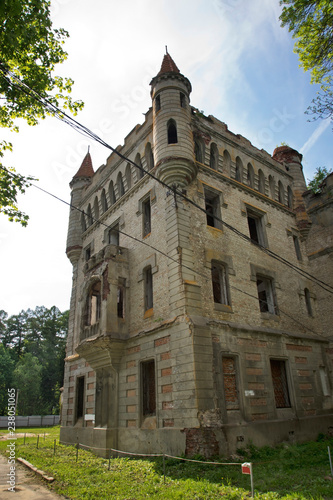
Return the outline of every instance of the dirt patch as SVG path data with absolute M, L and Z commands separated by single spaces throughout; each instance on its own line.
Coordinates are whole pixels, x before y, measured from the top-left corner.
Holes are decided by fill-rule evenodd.
M 15 464 L 15 500 L 64 500 L 65 497 L 58 495 L 48 488 L 47 485 L 32 472 L 22 465 L 17 462 Z M 11 486 L 7 482 L 9 479 L 9 473 L 10 471 L 7 457 L 0 454 L 0 496 L 1 500 L 13 500 L 13 492 L 7 489 Z

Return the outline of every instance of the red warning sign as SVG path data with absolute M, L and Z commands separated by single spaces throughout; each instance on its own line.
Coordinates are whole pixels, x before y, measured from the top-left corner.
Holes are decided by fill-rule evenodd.
M 246 474 L 251 475 L 251 463 L 243 463 L 241 467 L 242 467 L 242 474 Z

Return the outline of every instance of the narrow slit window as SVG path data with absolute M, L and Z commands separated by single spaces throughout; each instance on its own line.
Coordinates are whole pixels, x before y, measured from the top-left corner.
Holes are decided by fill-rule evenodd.
M 125 295 L 124 287 L 120 285 L 119 287 L 118 285 L 117 296 L 117 317 L 120 318 L 124 318 L 125 316 L 125 312 L 124 314 L 125 308 L 124 310 L 125 304 L 125 299 L 124 301 Z
M 153 284 L 152 271 L 151 266 L 150 266 L 145 269 L 144 274 L 144 307 L 145 311 L 149 311 L 148 310 L 153 308 Z
M 181 91 L 180 93 L 180 106 L 183 108 L 187 107 L 186 106 L 186 101 L 185 96 Z
M 151 233 L 151 209 L 150 198 L 149 198 L 143 202 L 142 205 L 143 225 L 143 237 L 144 237 Z
M 155 364 L 154 360 L 144 361 L 141 365 L 142 387 L 142 411 L 143 417 L 154 416 L 156 413 L 156 392 L 155 369 Z
M 308 288 L 305 288 L 304 291 L 306 307 L 308 315 L 308 316 L 312 317 L 313 316 L 313 312 L 312 308 L 310 292 Z
M 286 370 L 285 361 L 272 359 L 270 360 L 272 380 L 273 384 L 276 408 L 291 408 Z
M 83 377 L 78 377 L 77 382 L 77 387 L 76 408 L 76 419 L 82 418 L 84 413 L 84 390 L 85 378 Z
M 299 240 L 297 236 L 295 235 L 293 235 L 293 241 L 296 255 L 298 260 L 300 261 L 302 260 L 302 256 L 300 246 Z
M 155 99 L 155 111 L 158 112 L 161 108 L 161 103 L 160 96 L 157 96 Z
M 177 128 L 176 123 L 174 120 L 169 120 L 167 127 L 168 140 L 168 144 L 174 144 L 178 142 L 177 132 Z

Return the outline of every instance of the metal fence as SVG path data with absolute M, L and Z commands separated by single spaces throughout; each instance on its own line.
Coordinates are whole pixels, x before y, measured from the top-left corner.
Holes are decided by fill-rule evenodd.
M 24 427 L 39 427 L 54 426 L 59 424 L 60 419 L 60 415 L 47 415 L 43 416 L 15 416 L 15 428 Z M 8 428 L 8 416 L 0 416 L 0 428 Z

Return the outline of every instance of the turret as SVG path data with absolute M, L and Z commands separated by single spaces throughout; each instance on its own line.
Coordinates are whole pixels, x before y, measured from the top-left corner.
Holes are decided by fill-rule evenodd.
M 272 157 L 278 162 L 285 166 L 288 172 L 293 178 L 292 186 L 293 196 L 293 208 L 296 213 L 297 226 L 304 237 L 306 237 L 309 231 L 311 224 L 311 222 L 307 213 L 305 204 L 303 194 L 307 189 L 303 172 L 302 161 L 302 154 L 288 146 L 282 146 L 275 148 Z
M 87 186 L 91 183 L 91 179 L 94 174 L 91 157 L 89 151 L 88 151 L 79 169 L 71 181 L 70 186 L 72 190 L 71 197 L 71 204 L 69 218 L 66 252 L 68 257 L 73 265 L 76 263 L 81 253 L 82 247 L 82 233 L 84 229 L 85 220 L 83 213 L 76 209 L 75 207 L 79 207 L 83 192 Z
M 153 103 L 153 116 L 154 156 L 157 177 L 169 185 L 175 185 L 179 187 L 185 187 L 193 181 L 197 174 L 197 168 L 194 159 L 194 150 L 193 137 L 190 124 L 191 120 L 190 95 L 191 89 L 191 82 L 184 76 L 180 72 L 170 55 L 166 53 L 164 57 L 160 71 L 151 81 L 151 95 Z

